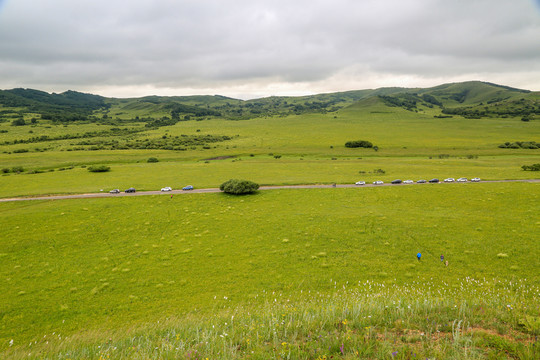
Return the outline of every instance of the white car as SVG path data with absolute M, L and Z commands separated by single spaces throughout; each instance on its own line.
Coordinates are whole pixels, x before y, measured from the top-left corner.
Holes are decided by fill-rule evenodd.
M 471 181 L 474 182 L 480 182 L 480 178 L 474 177 L 476 178 L 472 178 Z
M 376 181 L 372 183 L 375 185 L 380 185 L 384 184 L 383 181 Z
M 356 185 L 365 185 L 365 181 L 359 181 L 354 184 Z
M 413 184 L 413 180 L 406 180 L 402 183 L 405 184 Z
M 469 180 L 467 178 L 461 177 L 463 178 L 459 178 L 458 177 L 457 182 L 466 182 Z
M 160 191 L 165 192 L 172 191 L 172 188 L 170 187 L 165 187 L 160 189 L 162 190 Z
M 456 180 L 453 178 L 448 178 L 443 181 L 445 182 L 453 182 Z

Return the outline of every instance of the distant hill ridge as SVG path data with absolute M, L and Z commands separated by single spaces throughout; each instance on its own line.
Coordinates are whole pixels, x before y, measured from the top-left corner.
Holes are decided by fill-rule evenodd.
M 218 95 L 174 96 L 148 96 L 137 98 L 110 98 L 68 90 L 59 94 L 30 89 L 22 89 L 0 90 L 0 122 L 30 114 L 42 119 L 58 122 L 87 121 L 109 121 L 127 114 L 136 114 L 137 120 L 149 122 L 159 120 L 156 124 L 160 126 L 169 125 L 181 120 L 202 119 L 209 117 L 217 117 L 234 120 L 247 119 L 254 117 L 299 114 L 311 112 L 332 112 L 344 109 L 351 111 L 359 107 L 373 106 L 377 104 L 392 108 L 398 107 L 410 111 L 417 111 L 422 108 L 440 108 L 441 113 L 449 116 L 456 115 L 476 118 L 487 116 L 523 116 L 526 120 L 540 116 L 540 93 L 487 82 L 470 81 L 466 82 L 444 84 L 429 88 L 406 88 L 392 87 L 319 94 L 293 97 L 287 96 L 274 96 L 249 100 L 241 100 Z

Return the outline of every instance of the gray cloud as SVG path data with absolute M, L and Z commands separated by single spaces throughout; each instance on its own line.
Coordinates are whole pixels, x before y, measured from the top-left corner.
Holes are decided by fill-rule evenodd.
M 399 86 L 423 86 L 470 77 L 540 91 L 540 10 L 532 0 L 505 1 L 501 0 L 326 0 L 221 1 L 217 0 L 106 0 L 52 0 L 41 2 L 26 0 L 5 0 L 0 12 L 0 88 L 20 86 L 55 91 L 71 89 L 123 96 L 149 91 L 164 93 L 208 92 L 229 95 L 270 95 L 272 91 L 291 92 L 311 92 L 343 90 L 388 85 L 393 78 Z

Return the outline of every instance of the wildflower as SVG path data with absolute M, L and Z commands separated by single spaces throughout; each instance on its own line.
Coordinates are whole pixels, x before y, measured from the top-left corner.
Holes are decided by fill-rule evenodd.
M 342 321 L 343 326 L 344 325 L 347 325 L 347 319 L 346 319 Z
M 13 346 L 14 341 L 12 338 L 9 342 L 9 345 L 10 347 Z

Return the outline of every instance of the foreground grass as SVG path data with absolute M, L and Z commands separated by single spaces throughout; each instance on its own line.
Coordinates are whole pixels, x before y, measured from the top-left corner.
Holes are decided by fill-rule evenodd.
M 2 230 L 0 273 L 2 310 L 0 324 L 0 349 L 6 354 L 61 354 L 66 358 L 93 358 L 110 340 L 128 359 L 127 346 L 147 346 L 140 358 L 172 357 L 175 351 L 199 350 L 201 334 L 217 324 L 223 327 L 232 315 L 244 324 L 268 320 L 282 310 L 267 313 L 267 306 L 292 305 L 294 319 L 332 307 L 340 310 L 331 318 L 317 318 L 303 330 L 287 329 L 287 336 L 263 337 L 254 352 L 273 354 L 274 342 L 292 344 L 291 351 L 301 348 L 309 336 L 341 330 L 331 328 L 341 320 L 353 321 L 357 344 L 365 339 L 365 326 L 376 327 L 373 340 L 400 338 L 411 330 L 428 331 L 419 319 L 401 327 L 394 324 L 396 319 L 379 316 L 376 324 L 365 323 L 362 317 L 377 313 L 390 300 L 410 304 L 416 313 L 445 319 L 439 330 L 452 337 L 451 324 L 472 341 L 500 341 L 489 337 L 492 330 L 510 336 L 513 346 L 534 332 L 539 311 L 538 286 L 540 280 L 538 222 L 538 184 L 515 183 L 447 185 L 356 189 L 276 190 L 238 198 L 219 194 L 54 201 L 0 204 Z M 213 349 L 204 349 L 207 357 L 240 357 L 249 353 L 232 354 L 241 333 L 237 334 L 227 353 L 220 343 L 222 332 L 213 334 L 215 340 L 206 340 Z M 149 352 L 177 329 L 186 346 L 153 353 Z M 361 320 L 342 312 L 355 302 L 362 304 Z M 386 344 L 367 357 L 388 357 Z M 422 336 L 412 345 L 405 340 L 392 351 L 424 343 Z M 471 312 L 469 317 L 455 316 L 453 306 Z M 476 326 L 488 333 L 481 340 L 474 336 Z M 304 356 L 301 351 L 290 356 L 315 358 L 332 352 Z M 450 262 L 448 268 L 440 262 L 440 253 Z M 426 312 L 424 302 L 433 306 L 433 313 Z M 423 252 L 423 261 L 416 261 L 416 252 Z M 352 304 L 339 305 L 341 296 Z M 333 349 L 344 338 L 339 333 Z M 247 333 L 253 343 L 256 331 Z M 53 336 L 60 340 L 46 343 Z
M 334 289 L 332 293 L 294 291 L 289 293 L 263 291 L 241 307 L 231 307 L 228 297 L 214 298 L 213 313 L 206 316 L 192 313 L 182 318 L 170 318 L 125 332 L 115 331 L 101 334 L 86 331 L 69 336 L 53 332 L 21 349 L 5 351 L 10 358 L 67 359 L 178 359 L 328 359 L 332 358 L 355 359 L 405 359 L 426 358 L 479 359 L 488 358 L 537 359 L 540 355 L 537 338 L 540 333 L 540 319 L 538 312 L 539 287 L 525 281 L 478 280 L 467 278 L 452 286 L 441 281 L 415 282 L 399 286 L 367 281 L 356 284 L 339 284 L 333 281 Z

